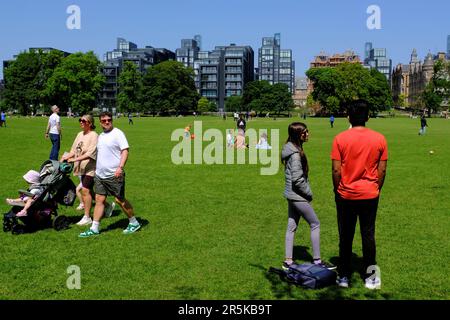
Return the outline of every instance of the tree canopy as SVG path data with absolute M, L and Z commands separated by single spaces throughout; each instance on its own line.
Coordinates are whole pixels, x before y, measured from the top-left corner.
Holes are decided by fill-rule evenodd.
M 119 91 L 117 99 L 117 102 L 119 110 L 124 113 L 131 112 L 135 112 L 140 110 L 140 104 L 142 89 L 142 83 L 141 74 L 134 63 L 129 61 L 126 61 L 120 74 L 118 81 L 119 87 Z
M 96 105 L 98 94 L 101 90 L 105 82 L 105 78 L 100 72 L 100 62 L 93 52 L 91 51 L 87 53 L 76 53 L 64 58 L 61 64 L 55 69 L 46 86 L 46 94 L 49 100 L 58 105 L 62 111 L 67 111 L 69 107 L 75 112 L 83 113 L 90 112 Z
M 10 62 L 9 66 L 5 70 L 4 76 L 6 84 L 3 94 L 3 102 L 4 106 L 10 109 L 14 109 L 24 115 L 32 111 L 36 111 L 40 104 L 48 104 L 48 98 L 46 94 L 46 84 L 48 80 L 52 75 L 55 68 L 60 65 L 63 59 L 62 52 L 55 50 L 45 53 L 40 50 L 36 51 L 34 51 L 20 53 L 15 60 Z
M 272 85 L 267 81 L 263 80 L 264 81 L 253 81 L 246 84 L 242 98 L 243 111 L 248 111 L 252 110 L 260 113 L 267 112 L 276 112 L 278 113 L 289 110 L 294 105 L 291 94 L 287 85 L 282 83 L 279 83 Z
M 365 69 L 362 65 L 353 63 L 343 63 L 334 68 L 330 67 L 322 68 L 311 68 L 305 73 L 314 84 L 314 89 L 312 93 L 312 98 L 323 106 L 328 113 L 343 112 L 347 104 L 353 100 L 362 99 L 368 101 L 370 112 L 375 112 L 390 108 L 393 104 L 392 97 L 388 81 L 384 75 L 375 69 Z
M 156 112 L 160 111 L 164 112 L 171 111 L 184 112 L 196 110 L 198 101 L 200 97 L 196 89 L 194 79 L 194 71 L 190 68 L 186 68 L 182 63 L 175 61 L 165 61 L 148 68 L 146 73 L 143 77 L 143 82 L 142 105 L 144 110 L 149 111 Z

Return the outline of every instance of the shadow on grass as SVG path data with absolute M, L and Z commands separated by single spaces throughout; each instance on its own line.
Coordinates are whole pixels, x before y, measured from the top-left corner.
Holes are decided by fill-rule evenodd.
M 285 281 L 282 276 L 269 271 L 269 268 L 261 265 L 250 264 L 250 266 L 260 270 L 265 278 L 270 284 L 273 295 L 276 299 L 288 299 L 311 300 L 353 300 L 368 299 L 373 300 L 378 299 L 385 300 L 393 299 L 392 294 L 376 290 L 369 290 L 364 287 L 363 283 L 353 284 L 351 289 L 347 289 L 336 286 L 330 286 L 326 288 L 313 290 L 292 284 Z M 363 268 L 363 259 L 354 254 L 352 255 L 352 269 L 358 272 L 362 279 L 365 274 Z M 307 248 L 302 246 L 294 248 L 298 251 L 295 254 L 296 260 L 303 260 L 312 261 L 311 255 L 307 252 Z M 338 257 L 331 257 L 330 262 L 337 265 L 338 261 Z M 258 299 L 258 294 L 251 294 L 249 298 Z M 354 276 L 352 282 L 357 282 Z M 281 268 L 281 266 L 277 266 L 274 268 Z
M 129 222 L 129 220 L 127 219 L 122 219 L 110 225 L 106 228 L 105 227 L 104 231 L 111 231 L 117 229 L 124 229 L 128 226 Z M 141 229 L 145 228 L 150 223 L 149 221 L 145 219 L 137 218 L 138 221 L 141 225 Z
M 200 292 L 201 291 L 197 288 L 190 286 L 179 286 L 181 287 L 176 287 L 175 289 L 177 292 L 177 296 L 181 297 L 178 299 L 180 300 L 200 300 L 199 296 Z

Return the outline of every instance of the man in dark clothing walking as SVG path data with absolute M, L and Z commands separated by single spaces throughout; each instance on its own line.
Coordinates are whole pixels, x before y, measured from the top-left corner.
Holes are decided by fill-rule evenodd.
M 240 117 L 237 122 L 237 127 L 238 129 L 242 129 L 245 133 L 246 129 L 246 122 L 243 118 L 243 116 L 241 113 Z
M 421 123 L 421 128 L 419 132 L 419 135 L 425 135 L 426 131 L 426 127 L 428 127 L 426 119 L 424 113 L 421 117 L 420 121 Z

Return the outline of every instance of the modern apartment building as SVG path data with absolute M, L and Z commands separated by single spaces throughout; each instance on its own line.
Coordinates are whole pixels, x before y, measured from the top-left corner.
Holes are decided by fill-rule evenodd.
M 176 49 L 176 60 L 184 64 L 184 66 L 194 68 L 194 61 L 198 59 L 198 54 L 200 50 L 200 48 L 196 40 L 194 39 L 182 39 L 181 42 L 181 48 Z
M 104 56 L 105 60 L 102 68 L 102 72 L 106 78 L 106 82 L 99 96 L 100 107 L 111 109 L 116 108 L 118 90 L 120 90 L 118 82 L 120 72 L 125 62 L 128 61 L 133 62 L 141 73 L 146 72 L 147 68 L 151 66 L 167 60 L 175 60 L 175 53 L 165 48 L 154 48 L 150 46 L 146 46 L 145 48 L 140 48 L 134 43 L 121 38 L 117 38 L 117 47 L 112 51 L 107 52 Z
M 212 51 L 199 51 L 198 58 L 194 63 L 195 83 L 200 95 L 206 98 L 211 102 L 215 103 L 218 109 L 224 108 L 224 81 L 223 77 L 224 71 L 224 58 L 225 54 L 223 50 L 216 50 Z
M 387 52 L 385 48 L 373 48 L 372 43 L 368 42 L 365 46 L 366 53 L 367 55 L 367 49 L 371 48 L 370 49 L 368 57 L 365 57 L 364 64 L 369 67 L 377 69 L 381 73 L 385 75 L 390 85 L 391 83 L 392 60 L 387 57 Z
M 447 57 L 446 57 L 449 61 L 450 59 L 450 35 L 448 35 L 447 38 L 447 53 L 446 51 Z
M 196 85 L 199 91 L 200 95 L 215 103 L 219 111 L 225 110 L 225 101 L 227 97 L 234 96 L 241 96 L 246 83 L 254 80 L 254 54 L 253 49 L 249 46 L 238 46 L 233 43 L 228 46 L 216 46 L 213 51 L 200 51 L 198 55 L 198 59 L 194 62 L 195 78 Z
M 263 37 L 262 42 L 262 46 L 259 50 L 258 65 L 258 80 L 265 80 L 272 84 L 279 83 L 284 83 L 288 86 L 291 93 L 294 93 L 295 89 L 295 63 L 292 54 L 292 50 L 288 49 L 281 49 L 281 37 L 279 33 L 275 33 L 274 37 Z

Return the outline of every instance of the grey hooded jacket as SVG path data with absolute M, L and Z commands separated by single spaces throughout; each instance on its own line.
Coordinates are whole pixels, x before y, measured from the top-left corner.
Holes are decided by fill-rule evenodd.
M 290 142 L 289 142 L 283 146 L 282 153 L 282 159 L 285 164 L 285 182 L 286 182 L 284 195 L 288 200 L 295 201 L 299 201 L 308 202 L 312 201 L 313 196 L 308 180 L 304 171 L 303 170 L 300 156 L 300 152 L 296 146 Z

